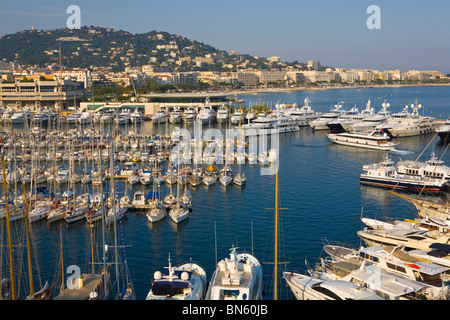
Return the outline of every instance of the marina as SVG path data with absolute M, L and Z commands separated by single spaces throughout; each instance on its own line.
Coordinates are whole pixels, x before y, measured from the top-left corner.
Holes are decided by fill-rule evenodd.
M 265 148 L 251 157 L 249 150 L 251 140 L 247 140 L 244 159 L 238 163 L 238 149 L 233 148 L 233 161 L 227 161 L 226 140 L 215 139 L 216 146 L 222 143 L 223 149 L 215 148 L 215 168 L 203 161 L 196 176 L 195 151 L 187 157 L 183 152 L 172 152 L 181 142 L 172 139 L 177 128 L 186 128 L 194 139 L 195 122 L 171 122 L 169 114 L 164 115 L 165 120 L 118 123 L 113 121 L 91 125 L 81 122 L 62 122 L 62 131 L 54 131 L 52 120 L 42 130 L 31 130 L 24 124 L 3 123 L 2 143 L 5 167 L 4 177 L 9 184 L 10 215 L 25 211 L 21 201 L 23 180 L 33 205 L 42 201 L 41 212 L 47 210 L 44 201 L 37 194 L 59 197 L 59 211 L 71 216 L 87 206 L 82 219 L 70 223 L 65 219 L 37 219 L 30 224 L 37 254 L 35 270 L 39 275 L 35 282 L 59 283 L 53 290 L 54 297 L 61 293 L 60 253 L 64 252 L 64 266 L 77 265 L 86 275 L 84 288 L 88 288 L 88 275 L 102 275 L 101 260 L 108 264 L 108 279 L 117 279 L 116 266 L 125 266 L 119 289 L 114 281 L 108 287 L 109 298 L 132 288 L 138 301 L 148 297 L 156 271 L 163 270 L 170 252 L 169 272 L 158 279 L 179 281 L 178 289 L 187 287 L 181 281 L 193 280 L 194 274 L 187 271 L 188 278 L 172 266 L 181 266 L 190 260 L 203 268 L 212 294 L 203 298 L 212 298 L 214 283 L 223 285 L 229 271 L 231 283 L 259 283 L 244 296 L 233 289 L 213 297 L 272 300 L 274 296 L 274 266 L 266 263 L 274 261 L 274 211 L 276 180 L 275 174 L 261 174 L 278 163 L 280 207 L 288 207 L 281 211 L 279 241 L 283 251 L 279 261 L 289 261 L 277 274 L 280 299 L 297 299 L 280 271 L 304 274 L 306 257 L 313 262 L 322 251 L 323 239 L 333 239 L 348 243 L 363 243 L 357 232 L 365 227 L 360 218 L 362 207 L 365 216 L 372 215 L 387 217 L 396 216 L 400 219 L 412 219 L 417 210 L 412 203 L 391 193 L 386 189 L 367 186 L 359 183 L 364 164 L 382 162 L 387 151 L 374 150 L 335 144 L 329 140 L 327 129 L 317 130 L 289 121 L 289 112 L 276 117 L 279 121 L 278 151 L 271 147 L 271 131 L 265 132 L 268 140 L 258 140 Z M 298 92 L 288 94 L 264 94 L 264 99 L 273 101 L 273 114 L 283 111 L 274 107 L 281 98 L 289 105 L 307 100 L 316 112 L 326 113 L 334 101 L 346 101 L 349 106 L 369 99 L 383 101 L 389 95 L 391 111 L 400 110 L 405 101 L 419 100 L 446 118 L 445 104 L 449 93 L 448 87 L 412 88 L 379 88 L 360 91 L 350 89 L 322 92 Z M 418 157 L 439 166 L 450 163 L 446 147 L 432 130 L 419 135 L 402 138 L 391 138 L 404 152 L 388 151 L 389 157 L 395 161 L 412 160 L 416 166 Z M 260 129 L 258 118 L 233 125 L 229 115 L 227 124 L 210 117 L 203 121 L 202 129 L 211 127 L 225 133 L 228 128 L 240 129 L 249 123 Z M 22 233 L 24 219 L 12 222 L 13 234 Z M 171 211 L 189 212 L 186 219 L 180 220 L 172 219 Z M 105 220 L 92 221 L 103 205 Z M 436 201 L 438 196 L 423 188 L 422 195 Z M 248 269 L 257 270 L 258 278 L 247 278 Z M 243 110 L 254 96 L 239 96 L 244 101 Z M 235 263 L 239 272 L 233 274 L 229 268 Z M 189 142 L 189 150 L 194 150 L 195 139 Z M 202 144 L 202 151 L 207 149 L 208 137 Z M 105 254 L 101 243 L 107 243 L 109 249 Z M 373 293 L 365 292 L 360 298 L 371 297 Z M 100 276 L 97 284 L 109 282 Z M 47 178 L 38 182 L 39 172 Z M 91 183 L 81 178 L 90 174 Z M 404 162 L 406 170 L 416 169 Z M 4 231 L 3 244 L 9 242 Z M 10 271 L 3 266 L 2 276 Z M 228 252 L 232 255 L 219 263 Z M 181 159 L 191 159 L 189 166 Z M 379 109 L 381 102 L 371 104 Z M 184 202 L 176 201 L 185 194 Z M 212 114 L 208 106 L 205 113 Z M 213 279 L 215 273 L 222 278 Z M 4 217 L 1 222 L 6 230 Z M 158 180 L 162 173 L 165 179 Z M 34 207 L 27 208 L 30 214 Z

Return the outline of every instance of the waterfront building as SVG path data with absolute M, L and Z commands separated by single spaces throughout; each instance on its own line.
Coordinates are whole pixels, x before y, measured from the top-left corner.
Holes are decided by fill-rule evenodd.
M 256 73 L 257 74 L 259 78 L 259 82 L 263 84 L 266 84 L 270 82 L 275 82 L 284 81 L 285 74 L 284 71 L 276 70 L 261 70 Z
M 233 74 L 234 78 L 240 83 L 242 83 L 246 86 L 256 86 L 259 82 L 259 78 L 257 74 L 256 74 L 252 71 L 243 71 L 241 72 L 237 72 Z
M 6 80 L 2 79 L 0 83 L 0 104 L 4 107 L 12 107 L 18 109 L 27 108 L 31 110 L 39 110 L 42 108 L 47 108 L 62 112 L 69 111 L 69 109 L 78 108 L 80 104 L 84 91 L 83 84 L 69 79 L 65 79 L 61 81 L 58 77 L 52 75 L 48 76 L 44 76 L 34 75 L 12 80 Z

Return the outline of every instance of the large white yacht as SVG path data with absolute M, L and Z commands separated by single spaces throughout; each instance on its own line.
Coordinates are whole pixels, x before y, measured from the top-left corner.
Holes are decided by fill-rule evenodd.
M 127 124 L 131 121 L 131 112 L 127 109 L 123 109 L 114 120 L 116 124 L 120 125 Z
M 227 123 L 229 118 L 229 111 L 227 107 L 225 106 L 220 106 L 217 113 L 217 122 L 220 123 Z
M 175 107 L 171 112 L 169 118 L 169 122 L 173 124 L 177 124 L 181 122 L 182 120 L 182 113 L 179 107 Z
M 417 176 L 423 178 L 431 178 L 442 179 L 450 182 L 450 167 L 446 166 L 443 160 L 437 158 L 434 152 L 432 152 L 430 159 L 423 162 L 408 160 L 401 160 L 397 162 L 397 171 L 401 174 L 408 174 Z
M 372 149 L 386 151 L 393 151 L 398 143 L 393 143 L 387 133 L 383 133 L 377 130 L 371 131 L 357 131 L 337 133 L 330 133 L 326 136 L 332 141 L 337 144 L 362 148 L 368 149 Z
M 368 164 L 363 166 L 363 172 L 360 176 L 360 180 L 361 184 L 384 187 L 417 191 L 440 192 L 448 185 L 449 180 L 446 180 L 443 175 L 419 175 L 419 170 L 410 168 L 409 171 L 407 170 L 399 172 L 391 159 L 389 159 L 386 153 L 385 159 L 378 163 Z
M 365 263 L 361 264 L 352 260 L 348 261 L 337 261 L 326 259 L 321 259 L 320 266 L 309 272 L 316 278 L 324 280 L 340 280 L 358 284 L 363 287 L 368 288 L 376 292 L 378 295 L 387 300 L 433 300 L 445 297 L 435 297 L 431 298 L 427 293 L 430 286 L 422 282 L 416 281 L 394 273 L 387 271 L 376 264 L 372 263 Z
M 385 300 L 375 292 L 375 291 L 349 281 L 341 280 L 335 280 L 321 279 L 306 275 L 290 272 L 283 272 L 283 277 L 297 300 Z
M 209 99 L 207 99 L 205 103 L 200 110 L 197 116 L 197 120 L 204 124 L 212 123 L 216 121 L 216 113 L 214 109 L 212 107 L 209 102 Z
M 235 110 L 231 118 L 231 123 L 235 125 L 238 125 L 243 123 L 244 121 L 244 113 L 242 109 L 238 110 Z
M 112 122 L 114 118 L 115 110 L 111 109 L 109 110 L 108 110 L 103 113 L 102 114 L 100 118 L 100 123 L 107 124 Z
M 450 135 L 450 116 L 444 123 L 436 128 L 436 132 L 442 141 L 447 142 L 449 141 Z
M 329 130 L 329 128 L 326 123 L 328 123 L 335 120 L 343 114 L 345 112 L 342 110 L 342 104 L 338 102 L 331 111 L 323 114 L 318 118 L 309 122 L 310 127 L 314 130 L 316 131 L 321 130 Z
M 189 106 L 185 111 L 182 118 L 184 122 L 188 123 L 192 123 L 195 121 L 197 114 L 197 113 L 194 107 L 193 106 Z
M 81 115 L 82 114 L 78 112 L 74 112 L 74 113 L 69 114 L 66 119 L 67 123 L 71 124 L 75 124 L 77 123 L 79 118 Z
M 31 113 L 27 110 L 23 110 L 25 111 L 20 111 L 13 114 L 10 118 L 10 122 L 13 124 L 22 124 L 29 120 L 31 117 Z
M 154 124 L 165 123 L 167 122 L 169 115 L 169 114 L 165 107 L 161 107 L 152 117 L 152 121 Z
M 264 135 L 268 135 L 272 133 L 282 133 L 298 131 L 299 129 L 298 125 L 294 121 L 288 117 L 284 116 L 276 116 L 270 115 L 272 116 L 257 117 L 259 118 L 254 119 L 251 123 L 245 124 L 240 127 L 244 131 L 246 136 Z
M 206 296 L 206 300 L 262 300 L 263 283 L 262 280 L 263 275 L 261 265 L 257 258 L 248 253 L 237 253 L 237 248 L 233 246 L 230 250 L 230 258 L 226 258 L 218 262 L 216 269 L 212 275 Z
M 376 129 L 382 129 L 389 134 L 394 137 L 403 137 L 414 136 L 434 132 L 437 126 L 437 122 L 435 122 L 435 119 L 427 116 L 419 116 L 418 110 L 423 107 L 419 104 L 417 105 L 411 104 L 411 109 L 414 110 L 410 113 L 407 112 L 407 105 L 403 112 L 397 117 L 393 114 L 389 120 L 384 123 L 377 126 Z
M 422 260 L 409 254 L 402 246 L 378 246 L 362 247 L 358 250 L 343 246 L 328 246 L 325 251 L 333 257 L 338 256 L 335 260 L 346 261 L 350 261 L 357 264 L 361 264 L 366 263 L 375 264 L 384 270 L 424 284 L 428 287 L 424 292 L 427 298 L 432 299 L 435 297 L 443 297 L 449 294 L 449 288 L 450 272 L 449 268 L 432 262 L 428 260 Z
M 348 131 L 352 131 L 352 125 L 362 121 L 366 118 L 374 115 L 374 110 L 371 106 L 371 101 L 369 100 L 366 105 L 366 107 L 363 111 L 359 112 L 358 108 L 355 106 L 350 110 L 346 112 L 339 118 L 327 124 L 330 129 L 332 133 L 339 133 Z
M 131 113 L 130 114 L 130 119 L 131 123 L 135 123 L 133 124 L 139 123 L 143 121 L 143 114 L 136 109 Z
M 382 103 L 382 108 L 379 112 L 374 115 L 370 115 L 359 121 L 355 123 L 351 123 L 347 131 L 364 131 L 373 130 L 377 127 L 376 126 L 382 123 L 383 123 L 389 119 L 391 114 L 387 109 L 389 108 L 390 104 L 386 102 Z
M 288 113 L 289 117 L 293 119 L 299 126 L 304 126 L 308 125 L 310 121 L 317 119 L 320 115 L 320 113 L 314 111 L 310 105 L 309 106 L 310 100 L 306 97 L 304 101 L 304 106 L 300 107 L 299 106 L 295 104 L 289 109 Z
M 155 272 L 152 286 L 145 300 L 203 300 L 206 292 L 207 278 L 205 270 L 198 264 L 191 262 L 186 263 L 176 267 L 172 267 L 170 257 L 169 255 L 169 266 L 165 268 L 167 270 Z
M 86 111 L 87 112 L 84 112 L 80 113 L 80 117 L 78 119 L 78 123 L 82 125 L 90 124 L 93 119 L 92 115 L 91 113 Z

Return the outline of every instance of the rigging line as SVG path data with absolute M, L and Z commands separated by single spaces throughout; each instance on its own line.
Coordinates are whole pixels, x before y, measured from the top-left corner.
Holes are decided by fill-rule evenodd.
M 422 151 L 413 163 L 414 166 L 418 160 L 429 146 L 434 139 L 435 139 L 438 134 L 437 132 L 434 137 L 430 141 L 427 145 Z M 397 187 L 400 182 L 399 180 L 395 186 L 394 185 L 393 191 Z

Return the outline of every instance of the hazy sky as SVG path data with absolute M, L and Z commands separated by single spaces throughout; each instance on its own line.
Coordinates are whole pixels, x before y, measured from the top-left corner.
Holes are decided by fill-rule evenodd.
M 45 0 L 35 1 L 23 0 L 3 2 L 0 8 L 0 35 L 8 34 L 31 28 L 46 29 L 64 28 L 69 14 L 65 12 L 69 5 L 78 5 L 81 10 L 81 25 L 93 25 L 125 30 L 134 33 L 142 33 L 153 30 L 164 31 L 209 44 L 219 49 L 228 51 L 235 50 L 257 56 L 280 56 L 282 61 L 297 61 L 319 60 L 322 65 L 351 68 L 399 69 L 404 71 L 412 69 L 425 70 L 437 70 L 450 74 L 450 0 L 417 1 L 413 0 L 328 0 L 324 1 L 282 0 L 229 0 L 225 1 L 207 0 L 192 1 L 116 0 L 103 1 L 69 0 Z M 366 21 L 372 15 L 365 11 L 371 5 L 378 5 L 381 10 L 381 29 L 371 30 L 367 28 Z

